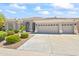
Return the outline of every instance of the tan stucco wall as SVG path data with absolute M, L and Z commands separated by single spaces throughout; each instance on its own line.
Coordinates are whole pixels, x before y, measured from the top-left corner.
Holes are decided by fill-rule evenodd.
M 45 24 L 43 23 L 48 24 L 77 24 L 75 25 L 77 28 L 79 34 L 79 20 L 77 19 L 72 19 L 74 18 L 69 19 L 63 18 L 59 19 L 61 18 L 56 18 L 58 19 L 42 19 L 34 20 L 36 19 L 32 20 L 34 19 L 30 20 L 18 20 L 18 22 L 16 22 L 14 18 L 14 20 L 7 20 L 5 25 L 7 29 L 11 23 L 15 29 L 16 25 L 18 25 L 18 29 L 22 23 L 29 21 L 30 22 L 30 29 L 28 30 L 32 30 L 31 26 L 32 28 L 32 24 L 31 23 L 34 22 L 38 24 Z M 7 24 L 8 24 L 8 25 L 7 26 Z
M 79 34 L 79 21 L 77 21 L 76 26 Z

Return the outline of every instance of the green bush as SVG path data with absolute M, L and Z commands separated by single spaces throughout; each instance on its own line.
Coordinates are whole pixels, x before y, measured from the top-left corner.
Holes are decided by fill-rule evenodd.
M 20 39 L 19 35 L 11 35 L 6 37 L 6 42 L 12 44 L 10 43 L 15 43 L 20 41 Z
M 18 33 L 20 31 L 18 30 L 14 30 L 15 33 Z
M 13 31 L 7 31 L 7 36 L 15 34 L 15 32 Z
M 7 34 L 6 32 L 2 31 L 0 31 L 0 41 L 4 40 Z
M 21 38 L 28 38 L 29 34 L 25 32 L 26 33 L 21 33 Z

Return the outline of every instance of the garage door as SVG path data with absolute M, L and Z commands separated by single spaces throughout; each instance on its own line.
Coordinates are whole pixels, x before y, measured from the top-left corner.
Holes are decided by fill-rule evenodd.
M 59 33 L 59 26 L 57 24 L 53 24 L 51 25 L 40 25 L 36 27 L 38 28 L 36 28 L 38 33 L 55 33 L 53 34 Z
M 50 27 L 52 28 L 50 29 L 52 33 L 57 33 L 55 34 L 59 33 L 59 25 L 58 24 L 54 24 Z
M 74 33 L 74 28 L 73 24 L 64 24 L 63 23 L 62 28 L 63 33 L 67 34 L 65 33 L 70 34 Z

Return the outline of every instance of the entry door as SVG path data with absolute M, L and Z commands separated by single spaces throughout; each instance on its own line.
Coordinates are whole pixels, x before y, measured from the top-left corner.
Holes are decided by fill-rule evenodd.
M 63 33 L 67 34 L 71 34 L 74 33 L 74 25 L 72 24 L 64 24 L 63 23 L 62 28 Z

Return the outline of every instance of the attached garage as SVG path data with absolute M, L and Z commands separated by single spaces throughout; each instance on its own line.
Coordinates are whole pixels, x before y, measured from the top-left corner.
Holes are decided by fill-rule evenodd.
M 65 20 L 65 21 L 60 19 L 58 20 L 46 20 L 34 21 L 35 23 L 35 31 L 33 32 L 38 33 L 44 33 L 42 34 L 46 33 L 49 34 L 47 33 L 54 34 L 72 34 L 76 33 L 75 29 L 76 31 L 75 24 L 77 23 L 71 20 Z
M 38 24 L 40 25 L 36 25 L 36 29 L 35 29 L 37 33 L 51 33 L 55 34 L 59 33 L 59 28 L 58 24 Z
M 72 24 L 62 24 L 62 29 L 63 33 L 68 34 L 73 34 L 74 32 L 74 25 Z

